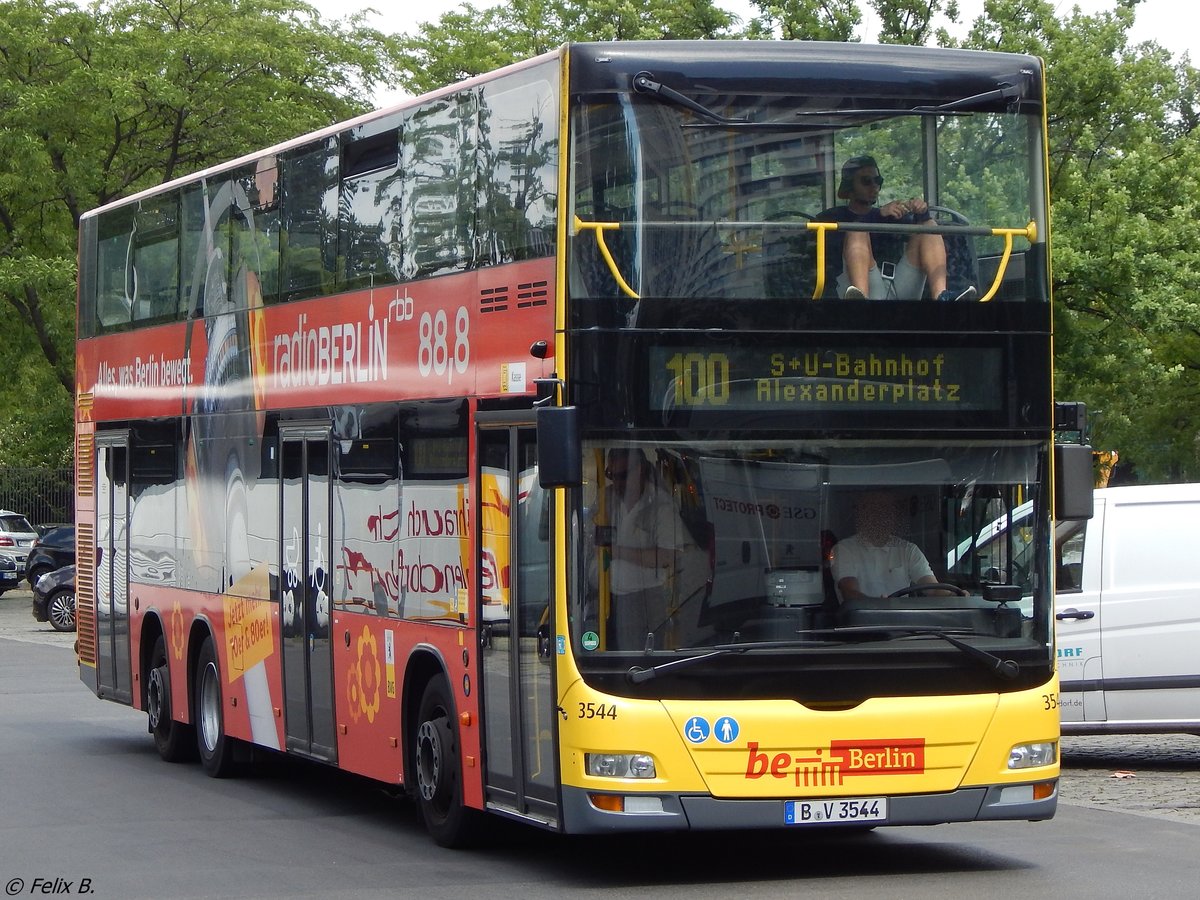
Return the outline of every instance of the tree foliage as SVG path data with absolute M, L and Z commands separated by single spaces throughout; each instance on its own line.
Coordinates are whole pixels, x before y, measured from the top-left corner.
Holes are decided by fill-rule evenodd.
M 635 7 L 616 0 L 587 4 L 573 0 L 510 0 L 481 12 L 470 7 L 423 26 L 406 39 L 413 63 L 403 79 L 414 91 L 484 70 L 568 40 L 625 37 L 704 37 L 858 40 L 869 10 L 879 30 L 867 37 L 884 43 L 937 44 L 1037 54 L 1047 60 L 1048 79 L 1056 346 L 1059 397 L 1085 400 L 1093 412 L 1093 436 L 1098 446 L 1116 449 L 1141 477 L 1159 479 L 1200 478 L 1200 295 L 1200 184 L 1197 179 L 1200 78 L 1187 59 L 1177 60 L 1155 44 L 1132 45 L 1128 36 L 1139 0 L 1119 0 L 1112 11 L 1089 16 L 1043 0 L 987 0 L 984 11 L 964 38 L 952 39 L 947 28 L 960 17 L 957 0 L 753 0 L 755 14 L 747 22 L 721 21 L 704 0 L 678 6 L 669 21 L 654 2 Z
M 0 384 L 0 462 L 60 461 L 70 450 L 75 226 L 83 211 L 109 200 L 362 111 L 372 88 L 393 80 L 414 95 L 577 40 L 772 38 L 931 43 L 1039 54 L 1047 60 L 1058 396 L 1089 402 L 1097 445 L 1118 450 L 1143 478 L 1200 478 L 1200 183 L 1200 77 L 1187 58 L 1177 60 L 1156 44 L 1132 44 L 1128 36 L 1140 0 L 1117 0 L 1115 10 L 1089 16 L 1045 0 L 991 0 L 963 38 L 946 31 L 959 15 L 957 0 L 755 0 L 749 21 L 740 21 L 714 0 L 475 0 L 418 27 L 413 34 L 388 37 L 365 27 L 361 18 L 326 23 L 302 0 L 100 0 L 85 9 L 64 0 L 9 0 L 0 9 L 0 291 L 9 318 L 0 363 L 13 376 Z M 875 31 L 864 36 L 868 12 Z
M 1131 45 L 1127 34 L 1134 20 L 1136 0 L 1122 0 L 1112 12 L 1061 17 L 1052 4 L 1033 0 L 989 0 L 967 43 L 974 47 L 1036 53 L 1047 58 L 1050 120 L 1050 170 L 1054 225 L 1052 255 L 1056 311 L 1057 395 L 1087 401 L 1093 413 L 1095 443 L 1117 451 L 1142 479 L 1169 480 L 1200 478 L 1200 300 L 1200 204 L 1197 71 L 1154 44 Z
M 11 0 L 0 6 L 0 181 L 0 298 L 10 315 L 1 357 L 6 370 L 20 375 L 0 385 L 4 414 L 0 419 L 0 464 L 59 462 L 70 453 L 76 231 L 81 214 L 95 206 L 365 110 L 371 89 L 388 78 L 398 50 L 395 40 L 363 26 L 361 17 L 333 23 L 321 22 L 315 9 L 299 0 L 113 0 L 82 8 L 64 0 Z
M 713 0 L 508 0 L 497 5 L 465 3 L 434 21 L 421 24 L 414 35 L 404 37 L 405 60 L 399 77 L 403 88 L 416 95 L 453 82 L 492 70 L 503 65 L 549 51 L 568 41 L 642 40 L 719 38 L 733 36 L 734 17 L 716 6 Z

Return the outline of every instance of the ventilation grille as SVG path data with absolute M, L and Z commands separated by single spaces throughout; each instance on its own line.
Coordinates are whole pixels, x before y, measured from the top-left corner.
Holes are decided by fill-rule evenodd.
M 517 303 L 518 308 L 527 308 L 547 305 L 548 299 L 547 280 L 543 280 L 528 283 L 518 284 Z
M 480 312 L 485 313 L 501 312 L 507 310 L 510 300 L 509 287 L 506 285 L 492 288 L 482 288 L 480 292 Z
M 75 482 L 77 495 L 87 497 L 94 496 L 95 487 L 94 444 L 94 434 L 78 434 L 76 444 L 76 475 Z
M 518 284 L 515 293 L 516 308 L 521 309 L 548 305 L 548 280 L 531 282 Z M 502 312 L 508 310 L 513 301 L 513 292 L 509 285 L 480 289 L 480 312 L 485 313 Z
M 81 522 L 76 525 L 77 562 L 76 577 L 76 611 L 77 645 L 80 664 L 96 666 L 95 597 L 96 575 L 96 549 L 94 524 Z

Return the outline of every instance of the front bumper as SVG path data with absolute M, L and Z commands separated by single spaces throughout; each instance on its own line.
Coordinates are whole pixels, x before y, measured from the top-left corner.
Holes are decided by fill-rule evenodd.
M 785 828 L 861 828 L 863 823 L 825 823 L 820 826 L 785 826 L 785 800 L 728 800 L 699 795 L 659 794 L 664 811 L 652 813 L 610 812 L 596 808 L 590 801 L 586 789 L 563 786 L 563 819 L 566 831 L 573 833 L 612 833 L 641 831 L 738 830 Z M 946 793 L 919 795 L 889 795 L 887 820 L 867 823 L 872 826 L 930 825 L 957 822 L 1013 820 L 1044 820 L 1053 817 L 1057 804 L 1057 786 L 1050 797 L 1040 800 L 1011 800 L 1013 785 L 994 785 L 987 787 L 965 788 Z

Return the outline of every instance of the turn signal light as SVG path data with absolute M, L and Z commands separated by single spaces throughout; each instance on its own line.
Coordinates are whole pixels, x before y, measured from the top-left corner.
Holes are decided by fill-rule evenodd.
M 1054 794 L 1055 788 L 1055 782 L 1041 782 L 1033 785 L 1033 795 L 1035 800 L 1042 800 L 1050 798 Z

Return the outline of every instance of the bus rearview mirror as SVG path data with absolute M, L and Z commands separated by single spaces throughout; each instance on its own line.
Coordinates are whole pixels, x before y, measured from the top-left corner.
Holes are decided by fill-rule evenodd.
M 1054 514 L 1057 521 L 1090 519 L 1093 514 L 1093 455 L 1091 446 L 1084 444 L 1056 444 L 1054 448 L 1054 480 L 1055 498 Z
M 544 488 L 579 486 L 582 482 L 582 465 L 577 408 L 573 406 L 559 407 L 539 407 L 536 411 L 539 483 Z

